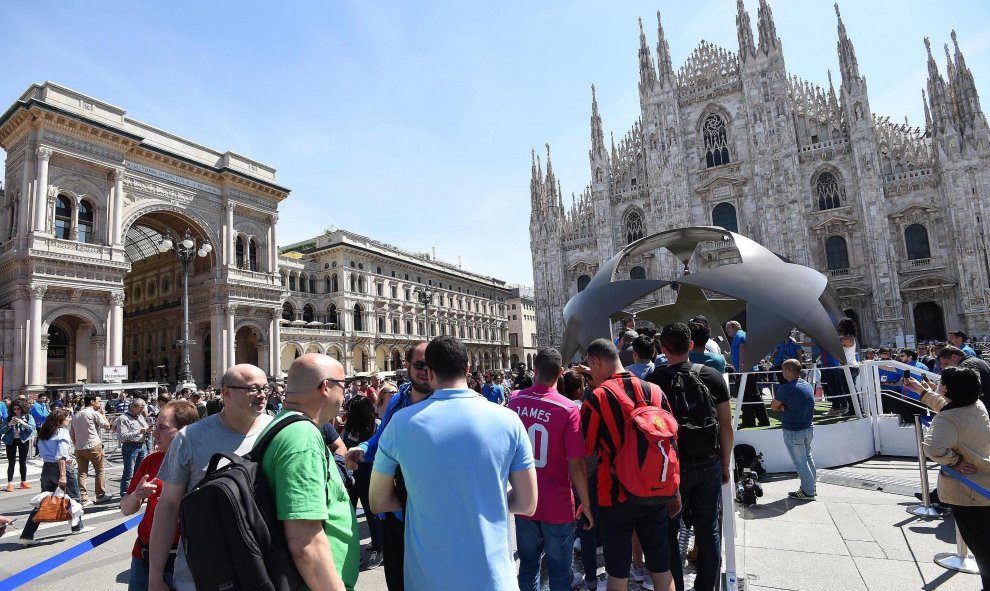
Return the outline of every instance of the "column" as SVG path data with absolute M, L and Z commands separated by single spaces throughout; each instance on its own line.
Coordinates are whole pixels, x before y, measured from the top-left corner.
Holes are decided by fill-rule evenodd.
M 71 215 L 69 239 L 72 240 L 78 240 L 79 210 L 80 201 L 78 198 L 74 200 Z
M 124 173 L 123 169 L 116 169 L 111 173 L 111 177 L 114 182 L 113 197 L 113 210 L 109 235 L 113 245 L 119 245 L 123 244 L 122 227 L 123 220 L 122 215 L 124 196 L 123 183 Z
M 90 382 L 102 382 L 103 370 L 106 359 L 106 355 L 107 337 L 102 335 L 90 337 L 90 347 L 93 353 L 92 360 L 90 364 L 91 371 Z
M 236 267 L 235 239 L 234 230 L 234 204 L 228 201 L 225 211 L 226 215 L 226 220 L 225 224 L 226 230 L 226 237 L 224 247 L 227 253 L 226 260 L 228 267 Z
M 29 150 L 25 150 L 25 160 L 22 166 L 23 175 L 21 191 L 17 198 L 17 204 L 15 213 L 16 217 L 16 236 L 24 236 L 28 233 L 31 222 L 30 213 L 31 209 L 30 205 L 33 197 L 30 170 L 33 153 Z
M 226 317 L 224 346 L 226 361 L 224 370 L 227 369 L 235 364 L 235 341 L 234 322 L 237 311 L 237 307 L 233 305 L 227 305 L 224 310 Z
M 281 348 L 280 327 L 281 311 L 278 307 L 272 310 L 272 316 L 270 332 L 270 348 L 271 362 L 270 366 L 271 370 L 270 374 L 274 376 L 279 377 L 282 371 L 281 366 Z
M 47 358 L 47 352 L 42 347 L 42 335 L 41 331 L 43 308 L 43 300 L 46 290 L 46 286 L 30 286 L 30 323 L 28 349 L 29 353 L 28 385 L 43 385 L 45 381 L 45 374 Z
M 28 383 L 28 362 L 27 333 L 29 326 L 30 303 L 29 305 L 30 292 L 27 287 L 21 286 L 14 289 L 15 298 L 13 302 L 14 318 L 14 328 L 13 369 L 12 376 L 9 381 L 5 378 L 5 391 L 17 390 Z
M 219 386 L 221 378 L 225 370 L 225 350 L 223 338 L 224 314 L 223 306 L 214 303 L 211 308 L 211 376 L 207 376 L 213 385 Z
M 273 214 L 269 219 L 268 246 L 269 244 L 269 272 L 278 274 L 278 252 L 276 236 L 276 226 L 278 219 L 277 214 Z
M 118 366 L 122 365 L 123 337 L 123 304 L 125 299 L 125 295 L 123 291 L 110 293 L 110 302 L 111 306 L 110 319 L 110 326 L 109 353 L 110 365 Z
M 37 161 L 37 174 L 35 200 L 35 217 L 34 230 L 37 232 L 45 232 L 47 220 L 47 203 L 49 160 L 52 154 L 52 150 L 44 147 L 40 147 L 36 149 Z

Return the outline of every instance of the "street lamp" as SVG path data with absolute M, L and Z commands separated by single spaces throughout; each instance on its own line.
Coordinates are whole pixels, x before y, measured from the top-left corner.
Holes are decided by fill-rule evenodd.
M 429 308 L 434 294 L 437 290 L 424 286 L 419 288 L 415 291 L 420 302 L 425 306 L 426 328 L 427 338 L 429 338 L 436 335 L 430 335 L 430 331 L 431 325 L 430 326 Z
M 169 236 L 163 235 L 158 247 L 159 252 L 164 253 L 174 248 L 177 258 L 182 266 L 183 278 L 183 338 L 175 343 L 182 346 L 183 355 L 181 377 L 183 387 L 195 388 L 190 366 L 189 346 L 197 343 L 189 337 L 189 298 L 188 285 L 190 264 L 197 257 L 205 257 L 214 249 L 208 240 L 202 241 L 198 248 L 196 240 L 187 229 L 182 240 L 175 245 Z

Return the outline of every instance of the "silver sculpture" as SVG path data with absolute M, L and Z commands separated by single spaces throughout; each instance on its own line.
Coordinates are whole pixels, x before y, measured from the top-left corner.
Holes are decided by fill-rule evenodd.
M 841 360 L 845 358 L 835 327 L 841 315 L 837 294 L 824 275 L 813 269 L 793 263 L 746 237 L 717 227 L 689 227 L 657 233 L 632 242 L 603 265 L 584 290 L 570 299 L 564 309 L 565 331 L 561 353 L 565 360 L 582 351 L 596 338 L 609 337 L 612 318 L 624 316 L 623 308 L 661 288 L 668 286 L 678 289 L 676 302 L 637 312 L 637 316 L 660 326 L 676 321 L 685 322 L 693 316 L 704 315 L 709 319 L 714 337 L 722 334 L 722 324 L 745 309 L 747 316 L 747 340 L 742 367 L 753 366 L 795 327 L 812 338 L 821 348 Z M 613 281 L 617 267 L 626 259 L 658 250 L 666 249 L 683 264 L 684 275 L 669 280 L 651 279 Z M 700 242 L 730 242 L 738 251 L 740 261 L 690 273 L 689 264 Z M 704 290 L 726 296 L 722 298 L 709 299 Z

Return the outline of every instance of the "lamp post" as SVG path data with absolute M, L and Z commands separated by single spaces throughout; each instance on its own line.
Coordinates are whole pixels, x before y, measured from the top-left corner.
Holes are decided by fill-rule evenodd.
M 163 236 L 158 248 L 160 252 L 164 253 L 174 248 L 177 258 L 182 266 L 183 278 L 183 338 L 175 343 L 182 346 L 183 356 L 180 378 L 183 385 L 195 387 L 190 368 L 189 346 L 197 343 L 189 335 L 189 290 L 188 285 L 190 264 L 197 257 L 206 257 L 212 250 L 212 246 L 208 240 L 204 240 L 197 249 L 197 241 L 187 228 L 183 239 L 174 244 L 169 236 Z
M 431 329 L 429 314 L 429 308 L 434 294 L 437 290 L 425 286 L 415 289 L 420 302 L 425 306 L 426 328 L 426 335 L 428 340 L 432 336 L 436 336 L 430 334 L 430 327 Z

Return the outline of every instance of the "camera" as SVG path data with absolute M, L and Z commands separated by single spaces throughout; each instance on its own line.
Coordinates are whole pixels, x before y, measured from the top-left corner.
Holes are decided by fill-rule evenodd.
M 757 503 L 757 499 L 763 496 L 763 489 L 759 482 L 760 474 L 762 467 L 763 454 L 758 452 L 749 466 L 737 466 L 737 471 L 740 467 L 742 472 L 737 472 L 738 475 L 736 485 L 736 500 L 741 504 L 749 506 Z

